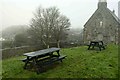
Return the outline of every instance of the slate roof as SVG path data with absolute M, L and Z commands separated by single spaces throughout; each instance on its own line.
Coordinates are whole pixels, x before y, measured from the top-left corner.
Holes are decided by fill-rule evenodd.
M 118 23 L 120 23 L 120 19 L 110 10 L 107 8 L 107 9 L 109 12 Z
M 106 8 L 108 11 L 116 21 L 120 24 L 120 20 L 112 11 L 107 8 Z M 91 18 L 95 15 L 98 10 L 98 8 L 89 19 L 85 24 L 84 26 L 88 23 Z

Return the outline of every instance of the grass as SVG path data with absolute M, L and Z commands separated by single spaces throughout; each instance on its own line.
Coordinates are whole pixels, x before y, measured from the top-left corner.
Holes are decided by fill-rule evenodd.
M 2 61 L 0 59 L 0 80 L 2 77 Z
M 64 63 L 60 63 L 56 65 L 55 66 L 55 67 L 50 69 L 43 73 L 41 73 L 38 75 L 34 72 L 26 70 L 23 69 L 23 67 L 24 63 L 19 60 L 23 58 L 23 56 L 13 58 L 9 59 L 3 60 L 2 64 L 3 68 L 2 73 L 3 78 L 117 78 L 118 74 L 118 49 L 117 45 L 110 44 L 112 45 L 107 46 L 106 50 L 99 51 L 95 50 L 87 50 L 87 46 L 76 47 L 63 49 L 61 50 L 61 54 L 67 55 L 66 59 L 62 62 Z

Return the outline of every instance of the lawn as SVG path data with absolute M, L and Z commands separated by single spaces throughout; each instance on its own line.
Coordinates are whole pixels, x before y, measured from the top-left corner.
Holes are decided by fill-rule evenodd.
M 95 50 L 87 50 L 87 46 L 83 46 L 70 48 L 64 48 L 61 50 L 61 54 L 66 55 L 68 56 L 63 60 L 63 63 L 59 63 L 53 65 L 55 66 L 51 68 L 45 72 L 41 73 L 37 75 L 36 73 L 32 71 L 24 70 L 23 67 L 24 63 L 21 61 L 20 61 L 24 56 L 17 57 L 8 59 L 2 61 L 2 68 L 3 66 L 2 74 L 3 78 L 117 78 L 118 74 L 118 49 L 117 45 L 116 45 L 110 44 L 112 45 L 108 45 L 106 49 L 101 51 Z

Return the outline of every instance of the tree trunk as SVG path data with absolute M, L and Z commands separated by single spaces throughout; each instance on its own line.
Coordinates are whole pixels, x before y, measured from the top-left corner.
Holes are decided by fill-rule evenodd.
M 49 48 L 49 45 L 47 45 L 47 48 Z
M 57 41 L 57 47 L 60 48 L 60 41 Z
M 44 40 L 43 43 L 46 47 L 47 48 L 49 48 L 49 46 Z

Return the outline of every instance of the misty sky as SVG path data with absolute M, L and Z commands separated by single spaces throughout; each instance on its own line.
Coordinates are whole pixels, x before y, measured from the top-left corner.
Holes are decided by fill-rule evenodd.
M 31 18 L 35 17 L 33 15 L 33 14 L 39 6 L 42 6 L 43 8 L 52 7 L 50 6 L 55 6 L 60 9 L 60 12 L 64 15 L 65 15 L 70 19 L 71 23 L 71 27 L 76 28 L 76 27 L 81 28 L 83 28 L 83 26 L 87 21 L 90 17 L 95 11 L 97 8 L 98 0 L 0 0 L 0 12 L 1 10 L 0 16 L 1 14 L 0 18 L 0 22 L 2 22 L 2 25 L 0 25 L 3 29 L 10 26 L 15 25 L 29 25 Z M 108 6 L 109 9 L 112 10 L 114 9 L 117 16 L 118 12 L 118 1 L 120 0 L 107 0 Z

